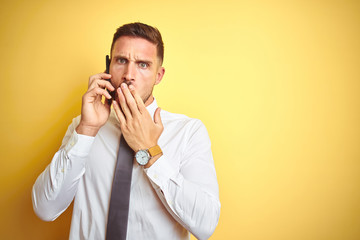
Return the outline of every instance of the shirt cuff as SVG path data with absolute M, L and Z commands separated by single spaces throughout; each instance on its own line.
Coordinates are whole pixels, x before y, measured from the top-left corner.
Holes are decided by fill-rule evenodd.
M 147 175 L 151 180 L 154 183 L 162 189 L 166 186 L 169 180 L 174 181 L 177 185 L 181 185 L 182 183 L 183 178 L 179 178 L 177 170 L 175 169 L 163 155 L 154 163 L 149 168 L 145 169 L 144 170 Z
M 75 155 L 80 157 L 84 157 L 88 155 L 90 151 L 95 138 L 90 136 L 79 134 L 74 130 L 68 142 L 65 147 L 65 152 L 66 150 L 67 155 Z

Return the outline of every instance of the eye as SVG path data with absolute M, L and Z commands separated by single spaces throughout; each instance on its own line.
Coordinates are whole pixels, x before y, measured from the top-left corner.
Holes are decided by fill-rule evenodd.
M 145 69 L 149 67 L 149 64 L 144 62 L 140 62 L 139 65 L 139 67 Z
M 121 64 L 125 64 L 127 61 L 127 60 L 123 58 L 119 58 L 118 57 L 117 62 Z

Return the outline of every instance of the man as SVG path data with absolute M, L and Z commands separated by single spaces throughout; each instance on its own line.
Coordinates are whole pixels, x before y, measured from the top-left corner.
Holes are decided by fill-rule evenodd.
M 101 73 L 91 76 L 87 92 L 83 95 L 81 115 L 74 119 L 67 131 L 59 150 L 54 156 L 51 162 L 35 182 L 32 192 L 33 207 L 37 215 L 45 221 L 53 221 L 65 210 L 74 199 L 74 204 L 70 235 L 70 239 L 105 239 L 112 191 L 112 187 L 121 135 L 135 153 L 155 147 L 159 150 L 155 155 L 143 162 L 141 157 L 136 156 L 132 164 L 132 175 L 126 239 L 189 239 L 189 231 L 200 240 L 209 238 L 217 225 L 220 212 L 220 204 L 218 194 L 218 187 L 208 134 L 201 121 L 189 118 L 183 115 L 170 113 L 160 109 L 153 95 L 153 87 L 161 82 L 166 69 L 162 68 L 163 56 L 163 44 L 161 36 L 157 29 L 142 23 L 131 23 L 118 28 L 114 36 L 111 48 L 111 59 L 109 74 Z M 112 101 L 113 109 L 110 108 L 111 101 L 102 101 L 102 97 Z M 116 91 L 115 97 L 111 96 L 108 91 Z

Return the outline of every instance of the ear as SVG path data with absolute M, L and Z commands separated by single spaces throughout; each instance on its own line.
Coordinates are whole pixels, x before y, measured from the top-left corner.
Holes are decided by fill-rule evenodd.
M 159 84 L 161 81 L 165 73 L 165 68 L 161 66 L 160 66 L 157 72 L 156 77 L 155 85 Z

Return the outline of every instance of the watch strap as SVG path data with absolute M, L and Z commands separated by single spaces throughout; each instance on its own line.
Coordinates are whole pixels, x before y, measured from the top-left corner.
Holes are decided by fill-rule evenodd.
M 148 151 L 151 157 L 153 157 L 157 155 L 162 153 L 162 151 L 160 147 L 158 146 L 160 145 L 156 145 L 156 146 L 149 148 Z

